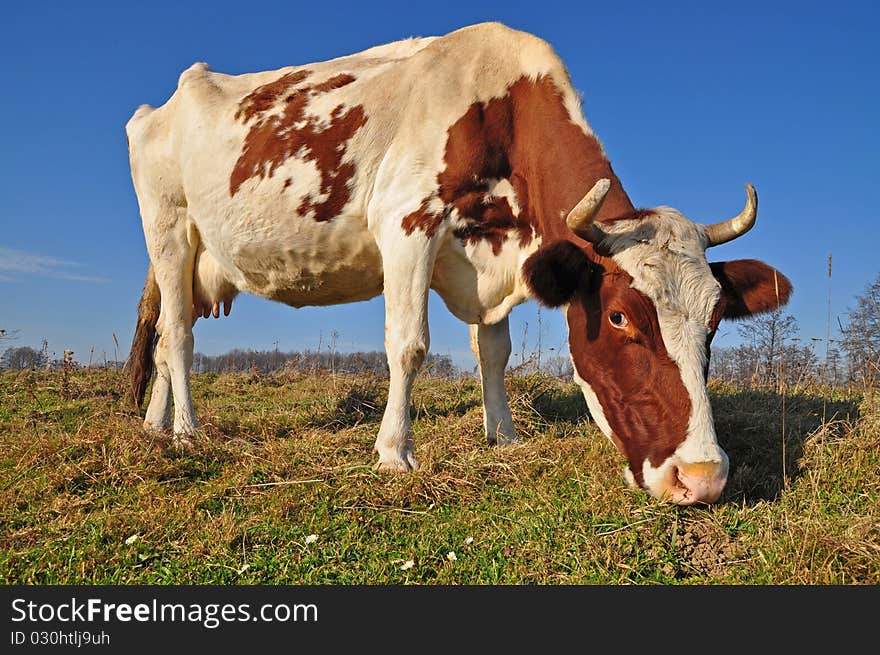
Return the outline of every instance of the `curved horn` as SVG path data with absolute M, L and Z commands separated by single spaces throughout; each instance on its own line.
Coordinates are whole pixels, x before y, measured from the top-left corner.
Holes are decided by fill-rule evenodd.
M 579 203 L 571 210 L 566 219 L 567 224 L 571 230 L 586 240 L 590 241 L 593 221 L 601 206 L 610 188 L 610 179 L 601 177 Z
M 705 226 L 708 237 L 708 247 L 714 246 L 728 242 L 748 232 L 755 225 L 757 212 L 757 196 L 754 187 L 747 182 L 746 186 L 747 194 L 747 201 L 745 209 L 737 216 L 725 221 Z

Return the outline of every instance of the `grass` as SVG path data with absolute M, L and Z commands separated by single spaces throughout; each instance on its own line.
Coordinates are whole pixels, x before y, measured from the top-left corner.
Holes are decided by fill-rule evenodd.
M 712 386 L 719 440 L 731 456 L 731 477 L 720 505 L 685 509 L 662 504 L 622 484 L 620 455 L 592 424 L 577 388 L 548 377 L 512 377 L 508 382 L 516 426 L 525 443 L 505 450 L 484 444 L 478 381 L 420 378 L 415 389 L 413 413 L 420 472 L 394 476 L 372 472 L 372 448 L 384 405 L 388 382 L 377 378 L 322 374 L 265 376 L 242 374 L 192 376 L 195 401 L 205 433 L 188 455 L 174 455 L 165 439 L 143 433 L 140 418 L 122 406 L 123 377 L 114 371 L 75 371 L 65 384 L 60 373 L 25 371 L 0 374 L 0 582 L 38 584 L 620 584 L 878 584 L 880 574 L 880 396 L 815 391 L 784 397 L 763 391 Z

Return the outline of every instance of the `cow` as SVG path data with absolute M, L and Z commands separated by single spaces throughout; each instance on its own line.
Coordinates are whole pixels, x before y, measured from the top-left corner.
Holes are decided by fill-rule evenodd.
M 707 263 L 706 249 L 745 234 L 756 221 L 757 195 L 749 184 L 745 209 L 734 218 L 706 225 L 691 221 L 673 208 L 636 209 L 582 112 L 581 101 L 562 61 L 545 40 L 497 23 L 483 23 L 436 37 L 407 39 L 328 61 L 236 76 L 218 73 L 198 62 L 182 73 L 173 96 L 161 107 L 140 106 L 126 125 L 131 167 L 150 262 L 129 359 L 133 402 L 139 407 L 154 368 L 156 374 L 143 424 L 148 431 L 173 432 L 173 443 L 183 448 L 199 429 L 189 384 L 195 320 L 228 311 L 240 291 L 297 307 L 356 302 L 384 294 L 386 351 L 390 377 L 387 403 L 375 443 L 378 470 L 406 472 L 417 468 L 409 409 L 413 381 L 429 349 L 428 292 L 433 288 L 453 315 L 468 324 L 481 379 L 485 435 L 491 445 L 518 442 L 503 378 L 511 349 L 508 316 L 513 307 L 531 298 L 566 313 L 574 375 L 596 424 L 626 458 L 625 480 L 658 498 L 684 505 L 717 501 L 728 478 L 728 458 L 717 441 L 706 384 L 710 345 L 721 321 L 773 310 L 788 301 L 793 286 L 779 271 L 757 260 Z

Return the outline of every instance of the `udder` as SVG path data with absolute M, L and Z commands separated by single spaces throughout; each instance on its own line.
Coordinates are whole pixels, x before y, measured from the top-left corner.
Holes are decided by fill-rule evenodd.
M 223 316 L 228 316 L 231 310 L 232 302 L 239 291 L 236 287 L 226 276 L 218 263 L 204 247 L 200 245 L 196 255 L 194 267 L 193 298 L 193 319 L 202 316 L 207 319 L 211 315 L 219 319 L 221 303 L 223 306 Z

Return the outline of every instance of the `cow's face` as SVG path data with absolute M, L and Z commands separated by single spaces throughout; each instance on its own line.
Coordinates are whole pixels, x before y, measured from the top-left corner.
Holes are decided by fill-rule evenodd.
M 588 243 L 573 239 L 547 244 L 527 260 L 524 272 L 533 294 L 546 305 L 566 307 L 570 348 L 575 373 L 595 422 L 628 460 L 625 476 L 630 485 L 642 487 L 657 497 L 681 504 L 717 501 L 727 480 L 728 458 L 717 442 L 706 384 L 710 343 L 722 318 L 736 318 L 773 309 L 786 302 L 792 289 L 788 280 L 774 269 L 753 259 L 708 264 L 704 252 L 711 243 L 711 228 L 692 222 L 673 209 L 663 207 L 631 217 L 591 227 Z

